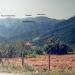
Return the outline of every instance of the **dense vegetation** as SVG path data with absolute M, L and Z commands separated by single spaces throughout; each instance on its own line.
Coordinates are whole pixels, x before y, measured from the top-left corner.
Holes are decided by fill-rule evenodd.
M 22 57 L 29 56 L 34 56 L 38 55 L 51 54 L 60 54 L 58 55 L 63 54 L 73 53 L 73 51 L 72 47 L 71 47 L 68 45 L 59 41 L 60 40 L 48 39 L 47 39 L 45 43 L 42 45 L 37 45 L 35 42 L 35 44 L 30 46 L 25 44 L 25 42 L 23 41 L 17 41 L 16 43 L 8 44 L 1 44 L 0 47 L 0 57 L 10 58 L 17 57 L 21 57 L 24 56 Z

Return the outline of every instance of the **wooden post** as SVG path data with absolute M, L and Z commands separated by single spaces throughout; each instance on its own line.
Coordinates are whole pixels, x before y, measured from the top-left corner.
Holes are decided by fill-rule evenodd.
M 22 67 L 24 64 L 24 55 L 22 51 Z
M 49 55 L 49 72 L 50 70 L 50 53 Z
M 21 42 L 22 46 L 22 67 L 24 64 L 24 42 L 23 41 Z

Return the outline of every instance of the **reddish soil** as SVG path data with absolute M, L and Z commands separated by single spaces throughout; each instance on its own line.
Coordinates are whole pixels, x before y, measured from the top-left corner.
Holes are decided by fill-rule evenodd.
M 56 70 L 60 71 L 61 70 L 62 71 L 67 70 L 71 71 L 74 70 L 75 72 L 75 55 L 51 55 L 50 58 L 50 70 L 55 71 L 53 70 L 57 71 Z M 49 56 L 45 55 L 46 56 L 40 56 L 32 58 L 25 58 L 24 62 L 33 66 L 36 71 L 36 69 L 40 70 L 44 70 L 44 71 L 48 70 L 49 66 Z M 14 64 L 19 68 L 21 65 L 22 67 L 21 62 L 21 58 L 14 58 L 10 59 L 5 59 L 7 60 L 3 59 L 4 63 L 9 64 Z

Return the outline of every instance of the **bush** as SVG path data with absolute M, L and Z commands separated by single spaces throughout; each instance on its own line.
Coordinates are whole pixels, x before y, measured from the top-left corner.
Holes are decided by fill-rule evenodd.
M 70 50 L 71 49 L 72 50 L 69 46 L 65 44 L 55 43 L 57 44 L 49 45 L 47 46 L 45 50 L 47 54 L 68 54 Z

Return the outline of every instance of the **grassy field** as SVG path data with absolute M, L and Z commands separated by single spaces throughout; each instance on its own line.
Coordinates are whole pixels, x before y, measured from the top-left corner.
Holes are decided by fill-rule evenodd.
M 47 55 L 43 56 L 38 56 L 30 58 L 30 57 L 25 58 L 24 63 L 24 64 L 22 67 L 21 58 L 18 58 L 6 59 L 4 57 L 3 61 L 3 65 L 1 62 L 0 67 L 0 72 L 10 73 L 14 73 L 26 75 L 75 75 L 75 55 L 51 55 L 50 58 L 50 72 L 49 69 L 49 63 L 48 56 Z M 37 71 L 40 73 L 36 74 L 36 72 Z
M 34 70 L 31 66 L 27 65 L 24 65 L 26 66 L 19 68 L 21 69 L 17 69 L 14 65 L 9 65 L 5 66 L 0 66 L 0 73 L 9 73 L 9 75 L 11 75 L 12 73 L 12 75 L 16 74 L 19 75 L 17 74 L 22 75 L 75 75 L 75 71 L 45 71 L 47 72 L 39 71 L 38 72 L 34 71 Z

